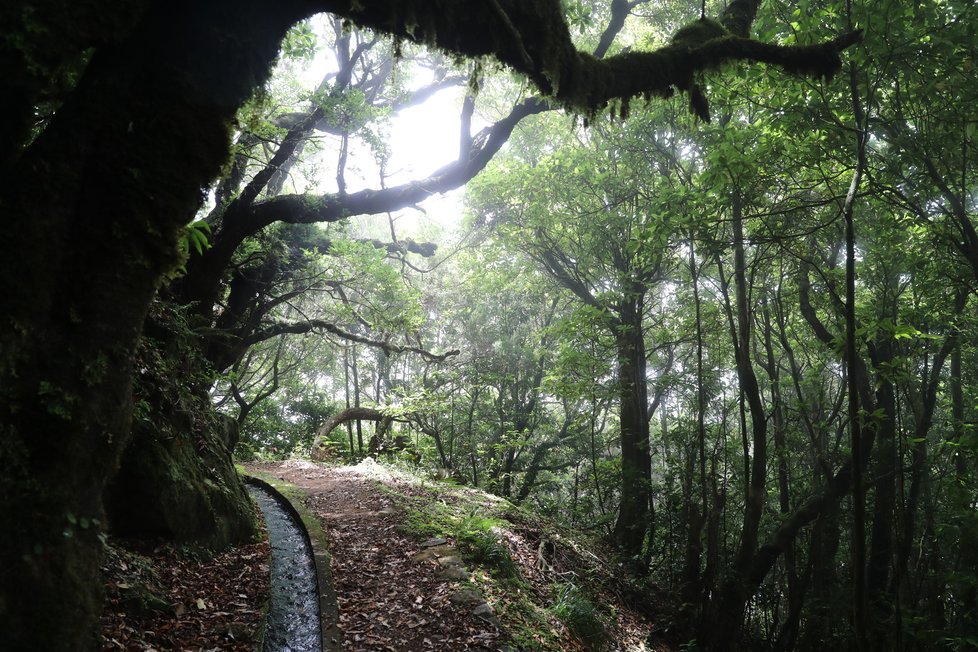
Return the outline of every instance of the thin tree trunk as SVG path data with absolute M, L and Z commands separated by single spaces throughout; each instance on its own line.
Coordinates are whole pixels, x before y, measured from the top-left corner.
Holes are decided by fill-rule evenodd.
M 735 342 L 738 374 L 742 393 L 750 409 L 752 456 L 750 478 L 741 543 L 737 564 L 739 571 L 745 569 L 757 545 L 757 537 L 766 494 L 767 434 L 767 418 L 761 399 L 759 385 L 751 363 L 751 328 L 752 320 L 746 276 L 746 259 L 744 245 L 742 202 L 739 191 L 735 191 L 733 205 L 734 251 L 735 267 L 734 272 L 737 306 L 738 341 Z
M 345 407 L 348 411 L 352 407 L 350 397 L 350 364 L 349 347 L 343 347 L 344 355 L 344 389 Z M 349 454 L 351 459 L 355 457 L 356 453 L 353 432 L 353 423 L 348 421 L 345 425 L 347 431 L 349 442 Z
M 855 246 L 854 209 L 855 201 L 861 182 L 866 161 L 863 113 L 858 94 L 856 63 L 849 61 L 851 95 L 857 139 L 857 160 L 851 183 L 842 211 L 845 223 L 846 255 L 846 292 L 845 313 L 846 331 L 845 348 L 849 382 L 849 424 L 852 465 L 853 499 L 852 563 L 853 575 L 853 612 L 856 648 L 861 651 L 868 650 L 867 629 L 867 593 L 865 569 L 866 556 L 865 541 L 865 504 L 863 470 L 869 451 L 864 451 L 862 445 L 858 380 L 854 371 L 857 353 L 855 306 Z
M 840 540 L 839 509 L 834 506 L 827 509 L 820 515 L 813 528 L 809 548 L 809 571 L 812 595 L 809 607 L 806 611 L 806 624 L 800 635 L 799 648 L 803 650 L 821 650 L 834 648 L 836 642 L 833 632 L 833 625 L 840 610 L 832 608 L 837 595 L 836 588 L 839 584 L 837 559 Z
M 897 465 L 895 441 L 896 427 L 894 416 L 896 412 L 894 387 L 884 371 L 878 375 L 877 403 L 880 422 L 877 428 L 876 462 L 874 466 L 875 486 L 873 517 L 870 542 L 867 558 L 865 586 L 868 609 L 867 616 L 872 624 L 866 623 L 871 632 L 873 648 L 882 650 L 890 648 L 893 634 L 892 611 L 888 582 L 893 561 L 893 522 L 896 503 L 896 483 Z M 892 359 L 887 342 L 879 350 L 885 351 L 880 362 L 885 365 Z
M 360 388 L 358 362 L 356 347 L 353 345 L 351 358 L 352 362 L 353 385 L 354 397 L 354 409 L 360 409 Z M 356 420 L 357 447 L 359 455 L 363 456 L 364 450 L 364 446 L 361 420 Z
M 684 608 L 687 604 L 691 617 L 693 610 L 704 610 L 703 600 L 705 593 L 701 575 L 702 541 L 702 531 L 707 519 L 709 508 L 706 471 L 705 420 L 706 399 L 704 383 L 702 321 L 698 269 L 695 256 L 694 239 L 689 237 L 689 265 L 693 289 L 696 331 L 697 415 L 696 445 L 693 457 L 698 459 L 698 485 L 701 510 L 692 500 L 690 495 L 687 522 L 688 529 L 683 590 Z
M 767 437 L 767 419 L 761 399 L 759 386 L 751 361 L 751 325 L 752 321 L 746 275 L 746 257 L 744 243 L 742 203 L 739 191 L 735 190 L 733 200 L 734 254 L 734 275 L 736 298 L 736 328 L 731 323 L 741 398 L 749 406 L 751 427 L 752 460 L 745 459 L 745 465 L 749 464 L 749 476 L 740 544 L 733 567 L 718 597 L 719 602 L 716 611 L 719 626 L 712 628 L 708 638 L 717 649 L 736 644 L 736 639 L 732 634 L 741 630 L 744 613 L 744 606 L 753 592 L 747 577 L 751 567 L 758 540 L 758 534 L 766 493 Z
M 596 495 L 600 512 L 603 517 L 607 512 L 605 506 L 599 478 L 597 464 L 596 428 L 597 412 L 597 405 L 595 401 L 592 404 L 592 415 L 590 421 L 590 451 L 591 473 L 594 483 Z
M 773 326 L 768 305 L 765 300 L 762 310 L 764 321 L 764 342 L 767 361 L 767 373 L 770 379 L 775 453 L 777 461 L 778 496 L 779 508 L 782 518 L 786 518 L 791 512 L 791 500 L 789 484 L 789 469 L 784 408 L 781 396 L 780 372 L 773 345 Z M 795 547 L 792 543 L 785 549 L 784 560 L 787 588 L 787 615 L 776 640 L 779 649 L 791 650 L 798 636 L 802 612 L 803 595 L 799 580 L 795 551 Z
M 962 385 L 962 362 L 961 345 L 959 341 L 953 349 L 950 374 L 951 379 L 952 429 L 951 441 L 956 444 L 960 443 L 965 432 L 965 406 Z M 969 489 L 972 485 L 968 465 L 969 456 L 965 451 L 955 447 L 954 459 L 955 489 L 952 494 L 955 509 L 964 514 L 972 510 L 973 492 Z M 961 612 L 958 616 L 958 622 L 961 626 L 978 621 L 978 586 L 973 582 L 961 582 L 954 591 L 961 603 Z M 972 575 L 978 570 L 978 551 L 972 541 L 963 536 L 959 539 L 960 555 L 955 569 L 967 576 Z

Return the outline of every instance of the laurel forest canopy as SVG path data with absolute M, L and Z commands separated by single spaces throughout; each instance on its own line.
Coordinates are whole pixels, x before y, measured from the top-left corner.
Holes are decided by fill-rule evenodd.
M 668 0 L 322 0 L 51 2 L 4 5 L 0 41 L 0 198 L 2 327 L 0 331 L 0 648 L 14 650 L 94 650 L 100 605 L 99 561 L 105 534 L 160 539 L 220 550 L 254 537 L 254 512 L 231 460 L 291 456 L 333 459 L 382 454 L 492 492 L 605 538 L 637 585 L 674 594 L 669 637 L 699 649 L 963 649 L 976 643 L 978 553 L 975 308 L 978 267 L 976 213 L 976 6 L 964 1 L 733 0 L 692 5 Z M 434 135 L 398 152 L 403 132 L 423 129 Z

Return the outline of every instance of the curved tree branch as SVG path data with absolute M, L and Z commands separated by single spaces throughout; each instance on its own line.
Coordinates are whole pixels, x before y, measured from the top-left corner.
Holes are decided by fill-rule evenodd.
M 323 442 L 335 428 L 349 421 L 357 420 L 362 421 L 395 421 L 408 422 L 407 418 L 395 418 L 379 409 L 367 407 L 353 407 L 345 409 L 331 417 L 318 431 L 311 446 L 310 455 L 313 460 L 322 461 L 325 456 Z
M 602 59 L 612 36 L 618 32 L 636 1 L 612 4 L 612 17 L 595 54 L 580 53 L 572 43 L 557 0 L 529 4 L 510 0 L 477 0 L 456 4 L 374 0 L 370 2 L 324 2 L 320 7 L 367 27 L 470 56 L 492 55 L 530 77 L 545 94 L 552 95 L 557 103 L 577 110 L 593 111 L 606 105 L 609 100 L 672 95 L 675 89 L 692 91 L 694 73 L 740 59 L 779 65 L 790 73 L 829 77 L 841 66 L 839 52 L 861 39 L 861 32 L 849 32 L 829 42 L 811 46 L 783 46 L 758 42 L 734 34 L 747 33 L 756 13 L 758 0 L 736 0 L 719 18 L 731 34 L 696 44 L 677 42 L 651 52 L 629 52 Z M 276 221 L 291 223 L 333 222 L 353 216 L 391 212 L 415 205 L 431 196 L 459 188 L 486 167 L 523 118 L 554 108 L 546 99 L 531 98 L 515 106 L 510 114 L 473 138 L 474 146 L 454 161 L 423 179 L 388 188 L 319 196 L 285 195 L 262 201 L 235 202 L 235 209 L 212 239 L 212 248 L 190 261 L 184 300 L 198 303 L 202 314 L 210 311 L 217 298 L 221 277 L 238 246 L 248 237 Z M 518 43 L 507 43 L 502 35 L 512 32 L 502 21 L 501 12 L 520 37 Z M 307 130 L 316 122 L 309 117 L 289 134 Z
M 397 345 L 356 334 L 341 328 L 333 323 L 322 320 L 314 319 L 302 322 L 282 322 L 271 325 L 244 338 L 243 342 L 247 347 L 283 334 L 302 334 L 312 332 L 326 332 L 346 340 L 363 344 L 376 348 L 382 349 L 387 354 L 411 352 L 419 355 L 433 362 L 442 362 L 461 353 L 457 348 L 441 354 L 436 354 L 419 347 Z
M 276 222 L 299 224 L 338 221 L 356 215 L 371 215 L 392 212 L 415 205 L 432 196 L 453 190 L 463 185 L 481 171 L 508 140 L 514 128 L 526 117 L 552 108 L 543 99 L 531 98 L 514 107 L 510 114 L 476 136 L 473 141 L 481 144 L 467 152 L 467 156 L 442 167 L 427 178 L 379 190 L 368 189 L 346 194 L 308 195 L 282 195 L 240 207 L 240 212 L 231 219 L 226 220 L 212 238 L 211 247 L 200 256 L 194 256 L 188 264 L 188 274 L 183 283 L 185 302 L 198 302 L 201 313 L 208 313 L 216 302 L 222 278 L 238 247 L 247 237 Z

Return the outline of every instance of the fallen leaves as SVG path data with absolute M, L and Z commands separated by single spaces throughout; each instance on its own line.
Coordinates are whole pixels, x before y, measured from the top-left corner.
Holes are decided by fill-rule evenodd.
M 215 650 L 235 652 L 252 652 L 261 624 L 262 610 L 268 594 L 268 544 L 264 542 L 240 547 L 203 561 L 180 555 L 169 547 L 154 547 L 139 542 L 113 542 L 103 564 L 107 600 L 101 622 L 102 650 Z M 141 608 L 123 597 L 135 591 L 141 592 L 169 607 L 164 611 Z

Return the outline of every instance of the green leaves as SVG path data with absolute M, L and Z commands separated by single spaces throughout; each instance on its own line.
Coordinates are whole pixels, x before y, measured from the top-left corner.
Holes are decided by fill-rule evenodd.
M 212 229 L 208 222 L 201 220 L 197 220 L 186 226 L 178 242 L 178 251 L 180 255 L 180 263 L 168 273 L 167 278 L 172 280 L 186 274 L 186 262 L 193 253 L 201 255 L 211 247 L 209 239 Z
M 309 61 L 315 56 L 318 44 L 316 35 L 309 20 L 304 20 L 291 28 L 283 41 L 281 48 L 281 55 L 287 59 L 304 60 Z
M 212 232 L 211 225 L 205 221 L 198 220 L 186 226 L 180 242 L 180 250 L 186 256 L 193 250 L 199 255 L 211 247 L 208 237 Z

